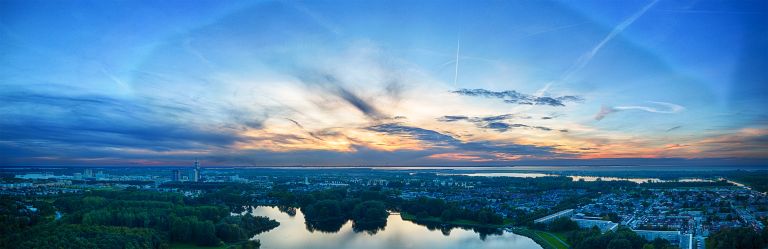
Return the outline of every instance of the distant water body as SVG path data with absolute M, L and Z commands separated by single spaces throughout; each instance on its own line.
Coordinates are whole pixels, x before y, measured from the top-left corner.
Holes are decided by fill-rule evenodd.
M 476 232 L 459 228 L 449 229 L 446 235 L 439 229 L 431 230 L 427 227 L 403 220 L 399 214 L 393 214 L 388 217 L 386 226 L 381 230 L 372 234 L 367 232 L 354 232 L 351 221 L 343 225 L 339 231 L 331 233 L 307 230 L 301 210 L 297 210 L 294 217 L 280 211 L 275 207 L 256 207 L 252 215 L 265 216 L 276 220 L 281 223 L 277 228 L 253 237 L 260 240 L 263 249 L 302 249 L 306 248 L 325 249 L 388 249 L 392 248 L 413 249 L 519 249 L 541 249 L 542 247 L 529 238 L 505 231 L 500 235 L 488 235 L 483 238 Z
M 686 178 L 674 180 L 664 180 L 657 178 L 634 178 L 612 177 L 591 176 L 569 175 L 561 175 L 569 177 L 574 181 L 629 181 L 637 183 L 654 182 L 713 182 L 716 180 L 699 178 Z M 530 173 L 470 173 L 448 174 L 442 174 L 438 173 L 438 175 L 459 175 L 479 177 L 507 177 L 530 178 L 561 176 L 556 174 Z
M 768 166 L 689 166 L 667 165 L 630 166 L 624 165 L 618 165 L 616 166 L 499 166 L 487 167 L 483 166 L 469 167 L 437 166 L 420 167 L 418 166 L 398 166 L 376 167 L 362 167 L 382 170 L 456 170 L 479 171 L 703 171 L 719 171 L 742 170 L 768 170 Z

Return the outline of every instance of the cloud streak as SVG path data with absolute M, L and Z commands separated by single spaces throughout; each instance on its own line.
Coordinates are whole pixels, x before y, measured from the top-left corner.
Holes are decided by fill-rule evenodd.
M 387 118 L 387 115 L 383 114 L 378 108 L 344 86 L 345 85 L 334 76 L 329 74 L 321 74 L 317 75 L 310 73 L 299 74 L 297 77 L 307 84 L 312 84 L 321 86 L 327 92 L 339 98 L 359 111 L 368 117 L 375 120 Z M 394 92 L 398 94 L 401 90 L 399 86 L 387 91 L 389 92 Z
M 561 78 L 561 81 L 567 81 L 574 75 L 580 71 L 590 63 L 594 57 L 605 45 L 622 32 L 644 14 L 660 0 L 654 0 L 646 5 L 638 11 L 633 14 L 613 28 L 601 41 L 590 50 L 583 54 L 576 62 L 573 66 L 566 71 Z
M 471 117 L 460 115 L 450 115 L 439 117 L 436 121 L 450 123 L 450 122 L 465 121 L 469 122 L 480 128 L 493 130 L 499 132 L 505 132 L 513 128 L 522 128 L 535 129 L 543 131 L 552 131 L 556 129 L 542 126 L 529 125 L 518 123 L 511 123 L 506 121 L 516 119 L 531 119 L 531 116 L 520 116 L 512 114 L 501 114 L 503 115 L 498 115 L 475 117 Z M 563 129 L 557 131 L 564 132 L 569 132 Z
M 472 142 L 466 142 L 446 134 L 432 130 L 395 123 L 387 123 L 368 127 L 369 130 L 393 136 L 409 137 L 443 149 L 435 153 L 461 153 L 465 152 L 488 153 L 497 153 L 502 154 L 506 157 L 518 156 L 529 157 L 544 157 L 563 154 L 555 152 L 552 147 L 506 143 L 484 141 Z
M 451 92 L 459 95 L 476 97 L 495 98 L 502 99 L 505 103 L 525 105 L 537 105 L 560 106 L 564 106 L 568 102 L 578 102 L 583 101 L 583 98 L 579 96 L 574 96 L 568 95 L 556 97 L 537 96 L 521 93 L 514 90 L 498 91 L 492 91 L 484 89 L 461 89 Z
M 645 106 L 619 106 L 611 107 L 603 106 L 600 111 L 596 114 L 594 118 L 599 121 L 603 119 L 607 116 L 614 113 L 622 111 L 631 110 L 636 110 L 654 113 L 670 114 L 678 113 L 686 109 L 684 107 L 676 104 L 664 102 L 658 102 L 650 101 L 648 102 L 657 105 L 661 108 Z

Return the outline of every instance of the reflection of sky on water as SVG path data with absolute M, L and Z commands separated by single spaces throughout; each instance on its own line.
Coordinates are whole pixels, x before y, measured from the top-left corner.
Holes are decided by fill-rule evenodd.
M 431 231 L 425 227 L 401 219 L 399 215 L 389 215 L 385 229 L 372 235 L 365 232 L 355 233 L 352 229 L 352 222 L 347 222 L 337 233 L 311 232 L 306 230 L 303 214 L 298 210 L 295 216 L 291 217 L 287 214 L 280 212 L 276 207 L 259 207 L 255 209 L 254 214 L 260 216 L 266 216 L 281 222 L 280 226 L 268 232 L 255 236 L 255 238 L 261 240 L 262 248 L 268 249 L 273 248 L 282 248 L 287 249 L 298 248 L 339 249 L 364 248 L 369 249 L 410 248 L 414 249 L 425 248 L 441 248 L 456 249 L 475 248 L 492 249 L 496 248 L 515 249 L 542 248 L 529 238 L 506 232 L 502 235 L 488 235 L 485 240 L 481 240 L 479 234 L 469 230 L 457 229 L 451 230 L 449 236 L 443 235 L 440 230 Z
M 535 173 L 480 173 L 458 174 L 442 174 L 438 173 L 438 175 L 462 175 L 469 176 L 490 177 L 509 177 L 530 178 L 534 178 L 550 176 L 558 176 L 556 175 L 551 174 Z
M 627 178 L 615 177 L 593 176 L 566 175 L 574 181 L 595 181 L 599 180 L 604 181 L 629 181 L 637 183 L 656 182 L 712 182 L 715 181 L 711 179 L 695 178 L 683 178 L 675 180 L 664 180 L 657 178 Z M 436 175 L 458 175 L 480 177 L 509 177 L 528 178 L 532 178 L 556 176 L 561 176 L 556 174 L 532 173 L 521 173 L 499 172 L 493 172 L 489 173 L 458 173 L 454 174 L 440 173 Z M 735 185 L 743 187 L 744 185 L 730 181 L 727 181 Z

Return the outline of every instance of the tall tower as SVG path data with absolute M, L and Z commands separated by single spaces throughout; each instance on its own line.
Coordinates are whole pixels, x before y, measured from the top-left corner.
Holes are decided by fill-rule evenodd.
M 195 182 L 199 182 L 201 177 L 200 166 L 200 164 L 198 160 L 195 160 L 194 165 L 194 172 L 193 181 Z

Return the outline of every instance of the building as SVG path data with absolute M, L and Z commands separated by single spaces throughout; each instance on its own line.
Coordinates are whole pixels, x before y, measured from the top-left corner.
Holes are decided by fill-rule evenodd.
M 84 170 L 83 177 L 88 178 L 93 178 L 95 176 L 92 169 L 88 168 L 87 168 Z
M 574 211 L 573 209 L 567 209 L 541 218 L 534 220 L 534 223 L 548 223 L 558 218 L 564 217 L 568 217 L 569 218 L 573 215 Z
M 172 181 L 181 181 L 181 174 L 180 170 L 176 169 L 178 170 L 173 170 L 172 173 Z
M 690 249 L 694 247 L 694 242 L 692 234 L 683 234 L 679 231 L 666 231 L 644 230 L 633 230 L 637 235 L 649 241 L 651 241 L 657 238 L 666 239 L 672 244 L 684 249 Z
M 202 176 L 201 173 L 200 164 L 198 160 L 195 160 L 194 165 L 194 169 L 193 180 L 194 182 L 198 182 L 200 181 Z
M 590 219 L 582 219 L 572 218 L 571 220 L 577 223 L 579 227 L 584 228 L 588 228 L 597 227 L 603 233 L 607 232 L 608 231 L 616 231 L 616 228 L 617 230 L 619 224 L 611 221 L 600 220 Z

